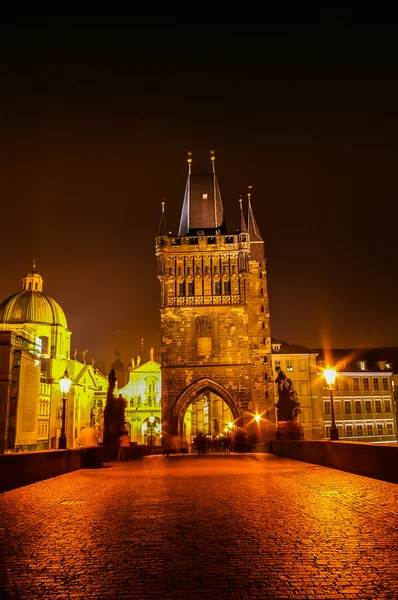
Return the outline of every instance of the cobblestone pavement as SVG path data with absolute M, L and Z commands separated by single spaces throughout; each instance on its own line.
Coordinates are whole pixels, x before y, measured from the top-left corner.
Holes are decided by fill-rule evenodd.
M 203 600 L 207 599 L 252 600 L 263 598 L 314 599 L 349 599 L 398 598 L 398 486 L 364 477 L 268 455 L 228 455 L 224 457 L 159 456 L 123 463 L 112 463 L 100 469 L 79 471 L 0 494 L 1 598 L 39 599 L 182 599 Z

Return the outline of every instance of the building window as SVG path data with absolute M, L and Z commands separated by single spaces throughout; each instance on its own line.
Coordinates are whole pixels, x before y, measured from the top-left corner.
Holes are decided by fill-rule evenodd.
M 264 380 L 267 381 L 268 380 L 268 376 L 266 372 L 264 375 Z
M 393 428 L 392 423 L 387 423 L 387 433 L 388 435 L 392 435 L 393 433 Z
M 363 435 L 363 426 L 361 425 L 357 425 L 357 435 L 358 437 L 362 437 Z
M 202 200 L 207 200 L 208 198 L 208 193 L 202 193 Z
M 325 429 L 325 434 L 326 438 L 330 438 L 330 432 L 331 428 L 330 426 L 326 426 Z
M 28 287 L 30 291 L 32 288 L 32 282 L 29 282 L 29 286 Z
M 373 425 L 371 424 L 367 424 L 367 435 L 369 436 L 373 436 Z
M 194 283 L 192 282 L 188 282 L 187 285 L 187 296 L 193 296 L 194 294 Z
M 379 388 L 379 379 L 377 378 L 373 378 L 373 388 L 376 390 L 380 389 Z
M 353 379 L 353 388 L 354 390 L 358 390 L 360 389 L 359 384 L 359 378 L 355 377 Z
M 304 396 L 307 395 L 308 392 L 307 387 L 307 383 L 299 383 L 300 395 Z
M 355 401 L 355 413 L 357 414 L 361 414 L 362 412 L 362 410 L 361 401 Z
M 381 407 L 381 402 L 380 400 L 376 400 L 375 403 L 375 411 L 376 413 L 380 413 L 382 412 Z
M 275 362 L 275 369 L 278 367 L 280 367 L 280 361 L 278 360 L 276 361 Z
M 214 284 L 214 295 L 219 296 L 217 295 L 221 295 L 221 282 L 219 281 L 215 281 Z
M 345 400 L 344 405 L 345 414 L 351 414 L 351 403 L 350 401 L 346 401 Z
M 346 436 L 349 437 L 353 437 L 353 429 L 352 425 L 346 425 Z
M 383 390 L 387 390 L 389 389 L 388 380 L 387 378 L 382 378 L 382 384 Z
M 365 390 L 369 390 L 369 378 L 364 378 L 363 381 L 363 389 Z
M 366 400 L 365 403 L 365 412 L 367 413 L 371 413 L 372 411 L 372 405 L 370 400 Z
M 360 369 L 362 370 L 366 370 L 366 362 L 362 361 L 360 363 Z
M 349 391 L 349 379 L 346 377 L 342 378 L 343 380 L 343 385 L 342 389 L 345 391 Z
M 379 436 L 384 434 L 383 428 L 383 424 L 379 423 L 377 425 L 377 435 L 379 435 Z
M 179 283 L 178 286 L 178 296 L 180 297 L 184 297 L 185 295 L 185 284 L 183 283 Z
M 331 413 L 331 402 L 329 401 L 325 401 L 324 404 L 324 414 L 326 415 L 330 415 Z
M 385 412 L 391 412 L 391 402 L 389 400 L 385 400 Z
M 265 323 L 263 320 L 262 324 L 262 328 L 265 329 Z
M 305 371 L 306 369 L 305 361 L 301 359 L 301 360 L 298 361 L 298 370 L 301 371 Z
M 230 295 L 231 291 L 230 290 L 230 281 L 228 280 L 229 281 L 224 281 L 224 295 Z
M 286 371 L 288 372 L 292 372 L 294 370 L 293 367 L 293 361 L 287 360 L 286 363 Z

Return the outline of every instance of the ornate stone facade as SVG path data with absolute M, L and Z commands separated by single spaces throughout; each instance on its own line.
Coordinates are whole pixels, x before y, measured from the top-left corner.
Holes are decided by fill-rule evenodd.
M 158 275 L 161 285 L 161 348 L 163 437 L 172 436 L 183 440 L 185 413 L 195 398 L 207 391 L 217 395 L 229 406 L 234 419 L 234 440 L 245 446 L 273 438 L 275 430 L 274 392 L 271 355 L 270 320 L 267 287 L 266 261 L 264 255 L 264 243 L 259 235 L 248 195 L 248 227 L 242 215 L 240 232 L 227 234 L 222 212 L 221 198 L 214 170 L 214 155 L 212 155 L 213 172 L 197 176 L 189 171 L 180 227 L 179 236 L 170 236 L 162 225 L 164 221 L 164 206 L 159 234 L 156 240 Z M 201 200 L 207 203 L 202 224 L 198 220 Z M 214 200 L 214 211 L 210 210 L 208 203 L 209 196 Z M 194 214 L 194 225 L 189 219 Z

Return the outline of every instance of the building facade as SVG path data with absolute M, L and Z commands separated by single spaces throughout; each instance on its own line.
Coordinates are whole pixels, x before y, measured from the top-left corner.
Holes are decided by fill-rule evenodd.
M 43 279 L 34 267 L 23 279 L 22 290 L 6 298 L 0 305 L 0 331 L 3 341 L 4 368 L 0 393 L 0 424 L 1 452 L 57 449 L 62 423 L 62 395 L 59 382 L 65 371 L 69 373 L 72 383 L 66 402 L 66 434 L 68 447 L 76 447 L 81 427 L 94 423 L 100 439 L 102 434 L 101 411 L 106 402 L 107 378 L 94 367 L 94 361 L 87 365 L 86 350 L 82 351 L 81 360 L 77 359 L 77 350 L 71 351 L 71 335 L 64 312 L 58 303 L 43 291 Z M 13 406 L 17 406 L 18 412 L 16 417 L 22 428 L 15 429 L 12 419 Z M 18 345 L 23 347 L 20 367 L 12 362 L 20 351 Z M 38 375 L 37 379 L 24 370 L 33 364 Z M 31 399 L 15 403 L 19 396 L 15 396 L 16 391 L 21 395 L 21 389 L 25 389 L 22 397 Z M 26 431 L 28 419 L 30 429 L 32 418 L 35 423 L 33 430 Z M 16 380 L 18 387 L 11 383 Z
M 246 220 L 240 201 L 240 228 L 233 233 L 228 233 L 225 222 L 222 202 L 215 171 L 215 156 L 211 153 L 211 171 L 206 173 L 192 173 L 192 156 L 188 155 L 188 174 L 178 234 L 174 237 L 167 230 L 163 203 L 159 234 L 156 240 L 157 272 L 161 288 L 161 358 L 162 380 L 162 423 L 164 439 L 175 438 L 185 444 L 186 428 L 184 421 L 188 409 L 201 395 L 209 393 L 215 395 L 227 405 L 232 415 L 235 439 L 243 445 L 271 439 L 275 431 L 274 391 L 272 379 L 270 319 L 267 285 L 267 272 L 263 241 L 253 214 L 249 192 Z
M 162 434 L 161 411 L 161 381 L 160 364 L 153 359 L 153 353 L 151 350 L 150 359 L 144 363 L 137 366 L 132 367 L 129 372 L 129 380 L 126 385 L 117 389 L 117 393 L 122 395 L 126 402 L 125 416 L 126 426 L 131 442 L 138 444 L 153 446 L 160 446 Z

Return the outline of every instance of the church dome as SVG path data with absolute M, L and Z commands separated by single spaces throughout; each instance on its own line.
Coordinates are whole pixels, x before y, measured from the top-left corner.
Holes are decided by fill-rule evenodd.
M 31 323 L 55 325 L 61 325 L 66 329 L 68 328 L 65 314 L 59 304 L 52 298 L 42 292 L 43 279 L 34 269 L 27 274 L 23 280 L 23 290 L 6 298 L 0 305 L 0 322 L 14 324 Z

